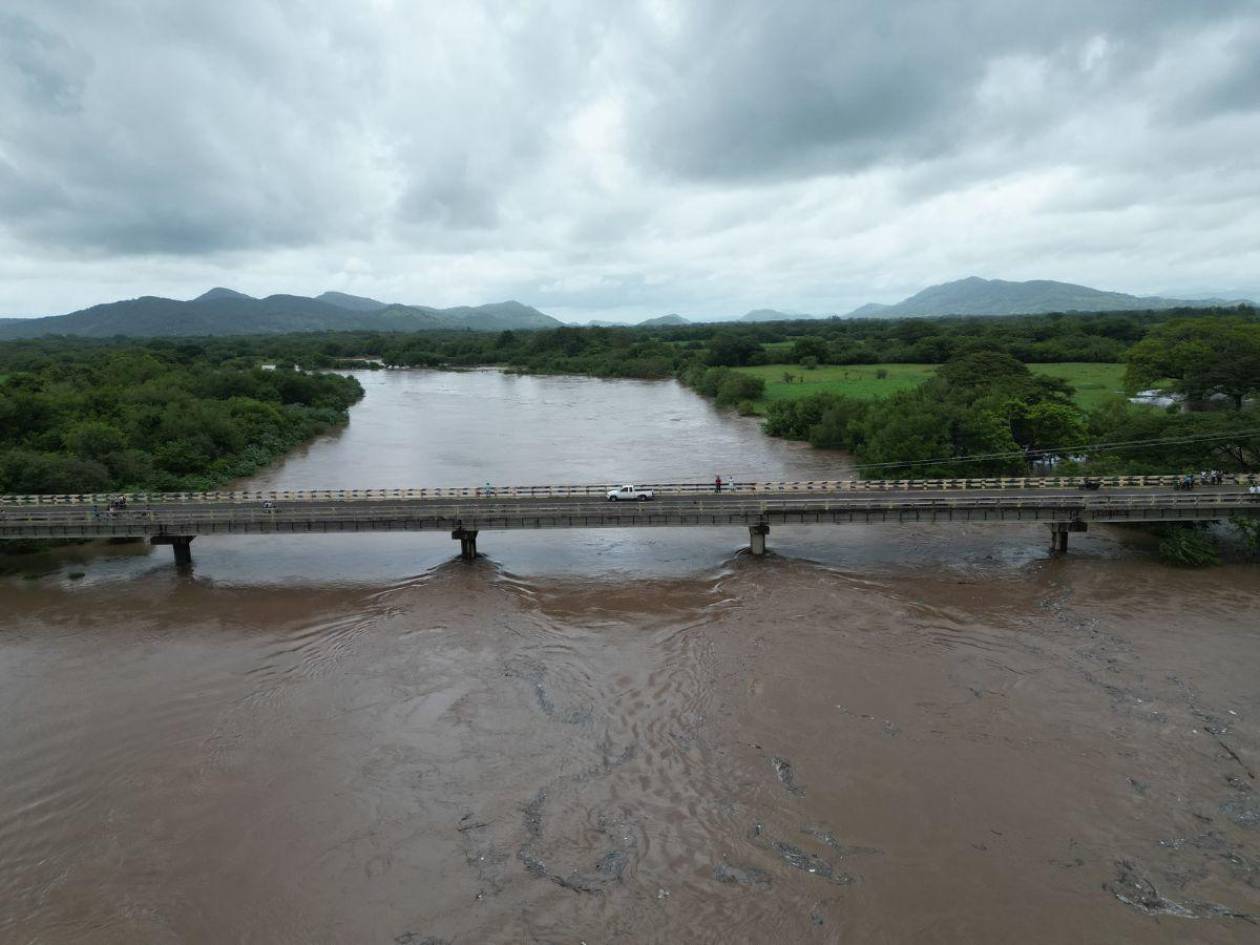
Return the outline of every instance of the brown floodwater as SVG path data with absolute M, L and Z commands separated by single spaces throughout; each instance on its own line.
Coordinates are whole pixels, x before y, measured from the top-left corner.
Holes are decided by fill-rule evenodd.
M 482 533 L 477 563 L 451 560 L 458 546 L 443 535 L 198 538 L 192 574 L 176 573 L 164 548 L 77 548 L 0 581 L 0 943 L 185 943 L 1022 942 L 1253 942 L 1260 938 L 1260 571 L 1243 563 L 1192 573 L 1157 564 L 1142 536 L 1111 528 L 1074 536 L 1068 557 L 1050 558 L 1045 530 L 1023 526 L 774 528 L 764 560 L 743 554 L 743 529 Z M 261 486 L 397 485 L 837 475 L 844 458 L 771 440 L 673 384 L 392 371 L 361 375 L 369 394 L 345 429 L 252 481 Z

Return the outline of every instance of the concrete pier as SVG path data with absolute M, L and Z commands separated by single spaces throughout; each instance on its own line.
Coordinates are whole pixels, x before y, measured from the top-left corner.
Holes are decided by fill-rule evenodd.
M 1050 551 L 1057 554 L 1065 554 L 1068 549 L 1068 536 L 1070 532 L 1082 533 L 1088 530 L 1088 523 L 1081 521 L 1070 521 L 1053 523 L 1049 525 L 1051 534 Z
M 478 532 L 477 530 L 466 530 L 462 528 L 458 528 L 451 532 L 451 537 L 460 541 L 461 545 L 461 558 L 466 561 L 472 561 L 476 559 L 478 553 L 476 543 Z
M 188 567 L 192 565 L 191 542 L 195 536 L 155 536 L 150 539 L 151 545 L 170 545 L 173 551 L 176 567 Z
M 766 551 L 766 537 L 769 532 L 769 525 L 763 523 L 755 525 L 749 526 L 750 546 L 751 555 L 758 556 L 764 555 Z

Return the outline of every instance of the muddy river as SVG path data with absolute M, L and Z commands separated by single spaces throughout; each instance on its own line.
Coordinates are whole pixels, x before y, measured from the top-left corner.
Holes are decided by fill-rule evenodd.
M 1142 536 L 1102 527 L 1074 536 L 1067 557 L 1049 557 L 1044 527 L 776 527 L 765 559 L 745 554 L 746 529 L 482 533 L 479 562 L 463 563 L 446 534 L 198 538 L 192 574 L 176 573 L 168 550 L 129 545 L 73 550 L 0 580 L 0 943 L 790 943 L 1256 943 L 1260 934 L 1260 570 L 1243 564 L 1190 573 L 1159 565 Z M 838 476 L 844 458 L 769 439 L 675 384 L 418 372 L 362 373 L 367 394 L 348 426 L 252 482 L 263 488 Z

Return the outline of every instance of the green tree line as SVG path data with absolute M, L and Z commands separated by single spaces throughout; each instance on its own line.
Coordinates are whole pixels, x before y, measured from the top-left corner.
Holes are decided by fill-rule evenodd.
M 287 369 L 268 371 L 238 353 L 224 359 L 195 344 L 179 345 L 134 342 L 93 345 L 45 339 L 0 346 L 0 493 L 77 493 L 122 490 L 186 491 L 211 488 L 258 470 L 296 446 L 347 420 L 347 408 L 362 396 L 362 388 L 354 378 L 330 374 L 309 374 Z

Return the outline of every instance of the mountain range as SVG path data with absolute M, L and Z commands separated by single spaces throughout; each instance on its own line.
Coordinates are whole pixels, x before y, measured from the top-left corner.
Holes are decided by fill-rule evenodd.
M 1136 295 L 1100 290 L 1081 285 L 1047 280 L 1017 282 L 971 277 L 929 287 L 895 304 L 868 303 L 853 310 L 847 317 L 896 317 L 922 315 L 982 315 L 1035 314 L 1078 311 L 1085 312 L 1163 309 L 1183 307 L 1204 307 L 1255 304 L 1242 299 L 1234 300 L 1215 298 L 1189 300 Z
M 92 337 L 131 336 L 199 336 L 337 330 L 417 331 L 421 330 L 526 330 L 559 327 L 562 322 L 517 301 L 440 309 L 427 306 L 390 303 L 329 291 L 315 298 L 281 294 L 259 299 L 219 286 L 188 302 L 151 296 L 102 304 L 60 316 L 0 319 L 0 340 L 56 334 Z
M 408 331 L 437 330 L 529 330 L 561 327 L 562 321 L 516 301 L 448 308 L 382 302 L 375 299 L 329 291 L 315 297 L 280 294 L 259 298 L 218 286 L 189 301 L 150 296 L 101 304 L 64 315 L 35 318 L 0 318 L 0 340 L 58 334 L 90 337 L 135 336 L 198 336 L 343 330 Z M 1242 299 L 1209 298 L 1188 300 L 1112 292 L 1075 284 L 1045 280 L 1018 282 L 972 277 L 929 287 L 893 305 L 870 303 L 854 309 L 847 317 L 1037 314 L 1050 312 L 1142 310 L 1256 304 Z M 742 322 L 775 322 L 829 317 L 765 309 L 751 310 L 735 320 Z M 693 321 L 673 313 L 645 320 L 639 325 L 660 327 L 690 325 Z M 593 321 L 589 325 L 612 325 L 616 323 Z

